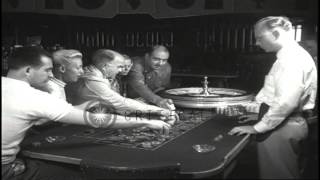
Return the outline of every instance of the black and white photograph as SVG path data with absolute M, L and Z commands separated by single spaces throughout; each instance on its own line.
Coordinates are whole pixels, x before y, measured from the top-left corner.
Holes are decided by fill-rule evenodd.
M 319 179 L 318 104 L 318 0 L 2 0 L 2 61 L 1 94 L 2 180 L 96 180 L 121 179 Z

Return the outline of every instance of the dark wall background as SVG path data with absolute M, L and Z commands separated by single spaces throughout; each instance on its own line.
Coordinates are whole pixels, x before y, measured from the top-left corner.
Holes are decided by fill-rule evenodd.
M 25 45 L 27 42 L 27 37 L 40 35 L 42 39 L 41 43 L 43 47 L 49 50 L 58 43 L 65 48 L 72 48 L 80 50 L 84 53 L 84 64 L 90 63 L 90 56 L 93 51 L 100 48 L 110 48 L 127 54 L 131 56 L 142 55 L 153 45 L 158 44 L 162 44 L 168 47 L 171 53 L 170 60 L 174 73 L 199 74 L 214 74 L 221 75 L 225 74 L 238 75 L 238 78 L 229 80 L 228 87 L 242 89 L 255 92 L 262 86 L 264 76 L 270 68 L 275 58 L 274 54 L 265 53 L 255 45 L 252 27 L 255 21 L 270 14 L 222 14 L 180 18 L 160 19 L 155 19 L 148 15 L 119 15 L 111 19 L 91 18 L 70 16 L 52 15 L 46 15 L 27 13 L 2 13 L 2 46 L 11 46 L 15 44 Z M 294 23 L 303 25 L 303 38 L 311 35 L 315 35 L 317 30 L 317 22 L 315 16 L 310 16 L 291 14 L 286 14 Z M 175 78 L 177 86 L 186 86 L 201 85 L 202 78 L 198 77 L 188 78 Z M 226 86 L 220 82 L 220 78 L 208 78 L 212 86 Z

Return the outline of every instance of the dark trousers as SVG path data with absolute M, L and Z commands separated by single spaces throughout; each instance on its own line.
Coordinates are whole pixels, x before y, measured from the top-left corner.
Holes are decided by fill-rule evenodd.
M 18 172 L 17 174 L 17 168 L 16 164 L 18 160 L 14 161 L 13 163 L 2 165 L 2 179 L 5 180 L 81 180 L 83 179 L 79 167 L 60 163 L 50 162 L 32 159 L 27 158 L 23 160 L 25 168 L 25 169 L 22 173 Z

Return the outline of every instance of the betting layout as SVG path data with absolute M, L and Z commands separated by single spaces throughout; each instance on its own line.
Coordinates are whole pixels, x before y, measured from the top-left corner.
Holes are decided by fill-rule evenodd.
M 126 129 L 112 130 L 99 128 L 101 129 L 88 128 L 81 132 L 74 134 L 73 137 L 80 138 L 84 138 L 89 140 L 94 143 L 105 144 L 124 147 L 129 148 L 138 148 L 148 150 L 155 150 L 165 144 L 185 133 L 198 126 L 210 119 L 217 114 L 213 111 L 207 110 L 206 111 L 198 110 L 184 110 L 179 113 L 180 120 L 173 126 L 168 135 L 162 135 L 156 131 L 145 128 Z

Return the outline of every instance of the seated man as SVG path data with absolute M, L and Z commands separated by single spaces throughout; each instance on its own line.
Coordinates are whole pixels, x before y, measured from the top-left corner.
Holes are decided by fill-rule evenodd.
M 120 94 L 123 95 L 125 88 L 124 86 L 126 86 L 125 77 L 129 72 L 132 66 L 132 61 L 130 57 L 124 54 L 122 54 L 123 58 L 123 67 L 122 71 L 121 71 L 116 75 L 115 79 L 113 79 L 109 78 L 110 83 L 111 85 L 111 89 Z
M 49 80 L 48 85 L 44 90 L 54 95 L 59 98 L 66 100 L 65 87 L 67 83 L 77 82 L 79 78 L 83 73 L 82 62 L 82 53 L 77 50 L 69 49 L 71 50 L 64 49 L 63 50 L 59 50 L 54 52 L 53 55 L 53 71 L 54 77 Z
M 119 85 L 119 92 L 122 96 L 127 97 L 127 85 L 128 87 L 127 80 L 127 76 L 129 72 L 132 67 L 133 63 L 130 57 L 124 54 L 123 53 L 124 61 L 124 67 L 123 71 L 119 72 L 119 73 L 116 78 Z
M 67 101 L 65 90 L 65 86 L 69 84 L 76 83 L 83 74 L 83 71 L 82 54 L 80 51 L 72 49 L 61 49 L 54 52 L 53 53 L 53 71 L 54 77 L 49 79 L 48 85 L 44 90 L 57 97 L 63 99 Z M 80 109 L 84 109 L 87 102 L 83 102 L 85 103 L 75 106 L 76 107 Z
M 53 71 L 54 77 L 50 78 L 50 79 L 47 84 L 48 85 L 39 90 L 41 90 L 45 91 L 57 97 L 66 101 L 66 97 L 65 88 L 66 84 L 69 83 L 77 82 L 79 78 L 83 73 L 82 64 L 82 53 L 77 50 L 69 49 L 71 50 L 61 49 L 63 50 L 58 50 L 53 53 Z M 44 119 L 40 121 L 34 125 L 41 125 L 47 122 L 48 122 L 47 125 L 54 124 L 58 124 L 46 119 Z M 77 106 L 76 107 L 83 110 L 88 102 L 86 102 L 82 104 Z
M 49 79 L 53 77 L 52 72 L 53 66 L 51 56 L 47 51 L 36 47 L 24 47 L 16 50 L 9 58 L 9 69 L 7 77 L 2 77 L 2 111 L 1 116 L 2 122 L 1 126 L 2 132 L 2 179 L 72 179 L 80 175 L 76 173 L 67 174 L 58 172 L 64 168 L 43 162 L 31 163 L 35 160 L 28 159 L 26 163 L 28 167 L 24 168 L 22 161 L 17 159 L 16 157 L 20 150 L 20 144 L 24 138 L 28 130 L 40 119 L 48 119 L 55 121 L 73 124 L 86 125 L 98 128 L 125 128 L 146 127 L 168 133 L 171 126 L 163 121 L 143 118 L 126 117 L 109 113 L 101 114 L 95 114 L 83 111 L 74 107 L 63 100 L 35 88 L 45 87 Z
M 113 81 L 118 73 L 122 71 L 123 67 L 123 63 L 124 59 L 122 55 L 114 51 L 106 49 L 98 49 L 93 55 L 93 64 L 85 68 L 84 76 L 78 82 L 74 89 L 76 91 L 77 97 L 73 102 L 76 105 L 84 102 L 90 100 L 94 100 L 99 99 L 112 106 L 115 110 L 117 112 L 121 114 L 128 114 L 140 112 L 143 113 L 153 113 L 161 115 L 164 114 L 172 114 L 173 119 L 176 115 L 176 114 L 167 109 L 165 109 L 155 106 L 146 104 L 132 99 L 126 98 L 122 96 L 111 88 L 111 81 Z
M 128 97 L 133 98 L 141 97 L 148 102 L 157 105 L 157 106 L 173 110 L 175 109 L 172 100 L 168 99 L 164 99 L 156 94 L 158 92 L 164 89 L 169 86 L 170 82 L 171 70 L 171 65 L 167 62 L 169 57 L 169 52 L 166 47 L 159 45 L 156 46 L 154 46 L 150 52 L 146 53 L 144 57 L 139 57 L 133 58 L 134 64 L 131 70 L 128 75 L 128 85 L 129 83 L 128 92 Z

